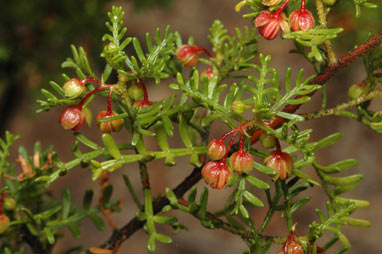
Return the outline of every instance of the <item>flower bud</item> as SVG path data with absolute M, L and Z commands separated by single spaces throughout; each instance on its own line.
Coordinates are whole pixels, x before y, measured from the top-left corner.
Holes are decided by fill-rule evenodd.
M 240 174 L 244 172 L 245 174 L 253 169 L 253 166 L 254 160 L 251 154 L 239 150 L 231 155 L 230 160 L 229 159 L 230 166 L 233 170 L 234 171 Z
M 16 206 L 16 202 L 14 198 L 8 197 L 4 197 L 3 201 L 3 205 L 5 210 L 14 210 L 15 206 Z
M 274 40 L 278 33 L 280 28 L 282 29 L 283 33 L 289 33 L 290 31 L 288 23 L 284 14 L 278 15 L 279 14 L 268 12 L 270 11 L 263 10 L 257 17 L 255 20 L 255 25 L 258 29 L 258 31 L 264 38 L 268 40 Z
M 65 110 L 61 115 L 59 121 L 63 127 L 64 129 L 79 130 L 85 120 L 86 116 L 85 114 L 80 107 L 76 106 L 68 106 Z
M 142 98 L 144 94 L 144 92 L 141 86 L 136 82 L 134 82 L 130 87 L 128 90 L 128 93 L 129 97 L 135 100 L 138 100 Z
M 262 3 L 263 5 L 270 6 L 275 6 L 279 4 L 280 4 L 281 0 L 263 0 Z
M 63 85 L 63 89 L 66 97 L 74 99 L 82 95 L 86 88 L 79 78 L 73 78 L 69 80 Z
M 113 55 L 118 53 L 118 48 L 115 43 L 111 42 L 109 44 L 105 46 L 104 51 L 107 54 Z
M 353 84 L 348 90 L 348 95 L 349 99 L 353 100 L 357 98 L 358 98 L 366 93 L 365 84 L 363 83 L 359 84 Z
M 181 47 L 176 50 L 176 56 L 177 58 L 183 65 L 184 66 L 188 67 L 192 67 L 196 65 L 198 61 L 198 56 L 201 51 L 199 47 L 190 45 L 182 45 Z
M 203 167 L 201 172 L 202 176 L 207 184 L 209 184 L 212 188 L 216 189 L 220 189 L 224 187 L 228 180 L 231 174 L 228 168 L 225 164 L 221 162 L 209 161 Z
M 223 158 L 226 152 L 226 148 L 224 144 L 223 140 L 218 139 L 214 139 L 210 141 L 208 145 L 208 149 L 207 153 L 211 160 L 215 160 L 213 161 L 219 160 Z
M 10 221 L 9 217 L 4 214 L 0 214 L 0 234 L 2 234 L 8 229 Z
M 268 149 L 270 148 L 274 148 L 276 145 L 276 139 L 275 137 L 271 135 L 266 133 L 262 133 L 259 138 L 261 143 L 262 144 L 264 148 Z
M 292 171 L 293 169 L 293 161 L 291 157 L 288 153 L 280 152 L 275 151 L 265 158 L 265 165 L 275 170 L 276 171 L 276 175 L 271 178 L 276 181 L 279 177 L 280 179 L 281 180 L 285 180 Z
M 123 126 L 124 122 L 124 120 L 123 119 L 119 119 L 108 121 L 104 121 L 102 122 L 99 120 L 110 117 L 118 115 L 115 112 L 109 113 L 106 111 L 102 111 L 100 112 L 99 112 L 96 118 L 96 122 L 97 124 L 100 128 L 103 133 L 119 132 Z
M 214 71 L 209 68 L 207 70 L 203 71 L 200 75 L 200 79 L 203 80 L 205 79 L 203 78 L 208 78 L 206 79 L 211 80 L 215 75 Z
M 305 9 L 306 8 L 301 8 L 303 9 L 296 10 L 291 13 L 289 17 L 289 24 L 290 24 L 293 31 L 301 31 L 299 30 L 306 31 L 313 28 L 314 28 L 315 23 L 315 19 L 310 11 Z
M 238 114 L 242 114 L 244 112 L 248 109 L 252 107 L 248 105 L 246 105 L 243 101 L 237 100 L 235 100 L 232 104 L 231 108 L 234 112 Z
M 303 250 L 302 246 L 294 241 L 292 241 L 292 242 L 288 244 L 287 251 L 286 253 L 289 254 L 304 254 L 304 250 Z M 285 253 L 282 249 L 282 251 L 277 252 L 277 254 L 283 254 Z

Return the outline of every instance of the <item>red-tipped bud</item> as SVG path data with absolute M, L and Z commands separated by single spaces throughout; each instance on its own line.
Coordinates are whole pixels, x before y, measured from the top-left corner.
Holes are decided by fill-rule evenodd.
M 73 99 L 78 97 L 82 95 L 86 89 L 84 85 L 79 78 L 73 78 L 69 80 L 63 85 L 63 91 L 64 89 L 65 96 Z
M 240 174 L 244 172 L 246 173 L 252 170 L 253 168 L 254 159 L 253 158 L 251 154 L 239 150 L 231 155 L 230 160 L 229 159 L 230 166 L 233 170 L 234 171 Z
M 123 126 L 124 122 L 124 120 L 123 119 L 119 119 L 108 121 L 104 121 L 102 122 L 99 120 L 110 117 L 118 115 L 114 112 L 110 113 L 107 113 L 107 111 L 102 111 L 100 112 L 99 112 L 96 118 L 96 122 L 97 124 L 100 128 L 103 133 L 119 132 Z
M 264 38 L 268 40 L 272 40 L 276 37 L 278 33 L 280 28 L 281 28 L 284 34 L 289 33 L 290 31 L 286 18 L 283 14 L 279 15 L 278 14 L 269 12 L 270 11 L 263 10 L 258 16 L 255 20 L 255 25 L 258 29 L 258 31 Z
M 306 31 L 313 28 L 314 28 L 315 23 L 315 19 L 310 11 L 304 8 L 302 9 L 296 10 L 291 13 L 289 17 L 289 22 L 293 31 L 301 31 L 299 30 Z
M 137 101 L 134 103 L 134 107 L 143 108 L 147 107 L 152 105 L 153 103 L 154 102 L 150 101 L 140 100 L 142 101 Z
M 208 149 L 207 153 L 211 160 L 215 160 L 213 161 L 219 160 L 223 158 L 226 152 L 226 147 L 224 144 L 223 140 L 218 139 L 214 139 L 210 141 L 208 145 Z
M 276 145 L 276 138 L 273 136 L 266 133 L 262 133 L 259 138 L 263 147 L 267 149 L 272 148 L 274 148 Z
M 348 90 L 348 95 L 349 99 L 353 100 L 358 98 L 366 93 L 366 89 L 365 86 L 367 86 L 363 83 L 359 84 L 353 84 Z
M 265 165 L 273 169 L 277 172 L 275 176 L 272 177 L 273 180 L 278 180 L 276 179 L 280 178 L 280 180 L 285 180 L 293 170 L 293 161 L 291 157 L 288 153 L 280 152 L 275 151 L 265 158 Z
M 227 166 L 222 162 L 208 161 L 203 167 L 201 172 L 202 176 L 207 184 L 209 184 L 212 188 L 216 189 L 220 189 L 224 187 L 226 183 L 227 183 L 231 173 L 230 172 Z
M 65 130 L 66 129 L 77 130 L 81 127 L 85 120 L 86 116 L 85 114 L 80 107 L 76 106 L 68 106 L 65 110 L 61 115 L 59 121 Z
M 302 246 L 294 241 L 292 241 L 292 242 L 288 244 L 287 248 L 287 252 L 286 253 L 289 254 L 304 254 L 304 250 L 303 250 Z M 278 252 L 276 253 L 278 254 L 284 254 L 285 252 L 283 250 Z
M 130 87 L 128 90 L 128 93 L 129 97 L 135 100 L 138 100 L 142 98 L 144 94 L 144 91 L 140 85 L 137 84 L 139 83 L 134 82 Z
M 0 214 L 0 234 L 2 234 L 8 229 L 10 221 L 9 217 L 3 214 Z
M 16 206 L 16 202 L 14 198 L 8 197 L 4 197 L 3 201 L 3 205 L 5 210 L 14 210 L 15 206 Z
M 213 70 L 209 68 L 207 69 L 200 74 L 201 81 L 202 80 L 204 80 L 204 78 L 208 78 L 206 79 L 211 80 L 216 74 L 214 70 L 213 72 Z
M 202 52 L 200 48 L 196 46 L 188 45 L 182 45 L 181 47 L 176 50 L 176 56 L 179 61 L 185 66 L 188 67 L 192 67 L 196 65 L 198 61 L 198 55 Z
M 231 108 L 235 113 L 240 114 L 241 114 L 247 110 L 251 108 L 251 106 L 247 105 L 242 101 L 238 100 L 235 100 L 232 104 Z

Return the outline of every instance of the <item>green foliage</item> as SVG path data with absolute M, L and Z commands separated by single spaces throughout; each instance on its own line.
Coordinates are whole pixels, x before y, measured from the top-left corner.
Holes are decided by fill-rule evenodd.
M 286 68 L 284 79 L 280 82 L 281 72 L 271 65 L 271 56 L 260 53 L 258 47 L 259 36 L 254 28 L 235 29 L 232 36 L 220 20 L 213 21 L 208 38 L 214 55 L 194 44 L 193 37 L 187 39 L 191 49 L 191 58 L 200 58 L 200 63 L 187 70 L 177 58 L 177 49 L 184 45 L 181 35 L 167 27 L 162 32 L 159 28 L 152 34 L 147 34 L 143 44 L 137 37 L 128 37 L 123 23 L 124 13 L 121 7 L 112 7 L 106 26 L 109 32 L 101 38 L 106 43 L 100 55 L 105 62 L 102 74 L 95 72 L 83 47 L 71 46 L 73 57 L 63 62 L 62 67 L 74 70 L 71 75 L 63 74 L 64 81 L 74 78 L 80 78 L 88 91 L 79 98 L 73 99 L 66 98 L 61 85 L 50 82 L 52 92 L 46 89 L 40 90 L 46 100 L 38 100 L 42 112 L 60 105 L 77 106 L 79 111 L 90 108 L 95 95 L 108 96 L 107 113 L 112 112 L 112 106 L 117 114 L 100 120 L 106 124 L 116 120 L 124 120 L 124 132 L 128 138 L 118 139 L 112 134 L 103 133 L 99 142 L 91 140 L 76 127 L 72 152 L 75 158 L 62 162 L 50 148 L 42 152 L 40 143 L 36 144 L 33 156 L 29 156 L 23 147 L 19 148 L 19 159 L 23 172 L 17 176 L 14 166 L 7 162 L 11 144 L 18 138 L 7 132 L 5 141 L 1 141 L 0 163 L 4 185 L 1 192 L 16 198 L 16 212 L 21 213 L 20 219 L 15 214 L 6 235 L 12 238 L 19 229 L 39 243 L 31 248 L 47 250 L 57 242 L 60 228 L 67 227 L 75 238 L 82 236 L 77 223 L 88 216 L 99 230 L 107 228 L 100 215 L 105 216 L 109 224 L 114 230 L 113 237 L 102 246 L 112 249 L 142 225 L 148 236 L 147 246 L 149 253 L 154 253 L 158 243 L 172 243 L 172 237 L 161 233 L 156 224 L 166 224 L 172 227 L 174 234 L 185 228 L 176 217 L 165 214 L 172 210 L 188 213 L 198 219 L 203 227 L 210 229 L 222 229 L 241 237 L 248 247 L 245 253 L 268 253 L 272 244 L 285 244 L 286 237 L 263 235 L 273 217 L 279 214 L 285 219 L 287 230 L 293 233 L 298 221 L 294 214 L 313 199 L 305 193 L 312 188 L 320 188 L 327 201 L 327 216 L 316 208 L 319 222 L 312 222 L 308 234 L 296 240 L 306 250 L 313 248 L 313 253 L 317 253 L 319 248 L 313 244 L 328 231 L 334 233 L 334 238 L 324 246 L 324 250 L 330 249 L 339 239 L 344 247 L 337 253 L 342 253 L 351 247 L 341 230 L 344 224 L 360 228 L 370 226 L 368 221 L 349 217 L 355 210 L 369 206 L 367 201 L 344 198 L 340 196 L 356 187 L 364 176 L 360 174 L 344 176 L 343 172 L 358 165 L 355 159 L 340 160 L 324 167 L 318 159 L 320 151 L 336 144 L 342 137 L 343 133 L 335 133 L 316 141 L 311 140 L 312 129 L 304 129 L 299 124 L 325 113 L 300 114 L 295 112 L 298 107 L 309 102 L 313 93 L 323 87 L 318 75 L 335 75 L 334 67 L 327 68 L 327 61 L 331 61 L 327 44 L 341 32 L 342 28 L 323 28 L 319 26 L 304 32 L 298 31 L 284 36 L 294 40 L 296 47 L 293 51 L 305 57 L 321 73 L 305 78 L 303 69 L 299 70 L 293 82 L 291 67 Z M 379 48 L 364 57 L 367 78 L 365 82 L 368 97 L 348 102 L 328 112 L 351 117 L 381 133 L 382 114 L 368 110 L 371 100 L 382 96 L 379 87 L 382 55 Z M 126 173 L 122 178 L 136 206 L 136 218 L 124 227 L 115 228 L 110 215 L 121 210 L 119 200 L 113 200 L 113 183 L 109 181 L 109 175 L 122 170 L 127 164 L 138 165 L 143 191 L 143 200 Z M 72 203 L 69 189 L 64 190 L 60 198 L 47 195 L 47 187 L 78 166 L 89 169 L 93 181 L 100 179 L 101 195 L 97 205 L 92 205 L 93 191 L 89 189 L 85 192 L 81 209 Z M 194 170 L 176 189 L 165 188 L 165 196 L 155 197 L 151 194 L 148 162 L 161 159 L 166 167 L 176 166 L 178 157 L 187 157 Z M 209 140 L 213 138 L 214 124 L 221 121 L 228 130 L 221 140 L 233 135 L 225 154 L 211 173 L 204 167 Z M 253 162 L 255 171 L 239 174 L 229 171 L 228 176 L 223 176 L 221 166 L 227 164 L 227 157 L 235 151 L 245 151 L 258 159 Z M 214 193 L 204 186 L 198 198 L 196 184 L 202 176 L 213 188 L 215 181 L 232 189 L 222 209 L 211 212 L 208 205 Z M 293 168 L 284 179 L 270 180 L 287 166 L 281 164 L 277 167 L 259 162 L 271 155 L 279 155 L 286 152 L 292 159 Z M 168 86 L 174 93 L 150 102 L 145 84 L 151 81 L 162 86 Z M 250 147 L 263 131 L 277 139 L 276 151 Z M 239 3 L 248 6 L 252 12 L 245 17 L 256 17 L 265 7 L 259 0 L 248 0 Z M 133 84 L 142 89 L 145 97 L 141 100 L 129 97 L 128 87 Z M 242 101 L 252 112 L 236 113 L 232 108 L 233 101 Z M 267 209 L 261 225 L 254 222 L 253 208 Z M 18 245 L 13 246 L 9 240 L 3 251 L 23 252 Z M 200 68 L 207 68 L 213 75 L 208 78 L 200 78 Z M 357 113 L 346 111 L 349 106 L 357 106 Z M 157 145 L 156 149 L 149 148 L 148 143 Z M 236 134 L 242 138 L 235 144 Z M 182 142 L 172 142 L 178 136 Z M 187 201 L 182 196 L 188 191 Z M 75 248 L 68 251 L 73 253 L 79 249 Z M 109 80 L 113 80 L 113 84 L 105 84 Z M 279 142 L 286 143 L 282 149 Z M 269 9 L 275 11 L 278 5 Z M 312 48 L 308 54 L 305 48 Z M 308 171 L 312 166 L 315 172 Z M 324 97 L 322 104 L 327 105 Z

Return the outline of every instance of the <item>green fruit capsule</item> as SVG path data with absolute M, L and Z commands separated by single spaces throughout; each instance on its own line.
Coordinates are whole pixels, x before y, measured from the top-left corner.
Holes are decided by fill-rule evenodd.
M 16 206 L 16 202 L 14 198 L 9 197 L 5 197 L 3 200 L 4 209 L 7 210 L 14 210 L 15 206 Z

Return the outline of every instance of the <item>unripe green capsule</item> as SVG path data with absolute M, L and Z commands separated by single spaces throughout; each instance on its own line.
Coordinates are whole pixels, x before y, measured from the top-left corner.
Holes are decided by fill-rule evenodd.
M 276 145 L 276 141 L 275 137 L 266 133 L 262 133 L 259 138 L 261 143 L 263 146 L 263 147 L 268 149 L 270 148 L 274 148 Z
M 14 209 L 16 205 L 16 200 L 14 198 L 10 197 L 5 197 L 3 200 L 4 209 L 7 210 L 14 210 Z

